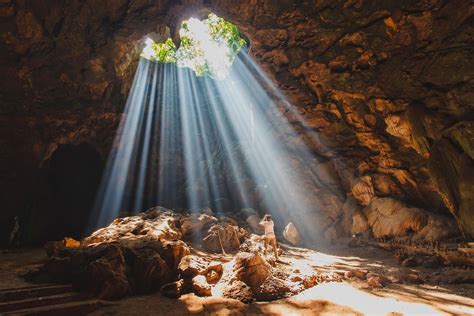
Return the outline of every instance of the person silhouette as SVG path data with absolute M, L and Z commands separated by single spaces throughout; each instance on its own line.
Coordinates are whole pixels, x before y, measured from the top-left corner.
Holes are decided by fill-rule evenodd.
M 264 228 L 264 254 L 266 254 L 269 243 L 272 246 L 276 260 L 278 260 L 277 244 L 275 232 L 274 234 L 274 223 L 271 216 L 272 215 L 266 214 L 260 222 L 259 225 L 263 226 Z

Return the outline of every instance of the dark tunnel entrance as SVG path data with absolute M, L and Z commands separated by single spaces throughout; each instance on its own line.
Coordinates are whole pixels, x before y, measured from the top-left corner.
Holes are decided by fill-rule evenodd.
M 101 178 L 103 168 L 103 164 L 100 156 L 94 147 L 86 143 L 76 145 L 61 145 L 53 154 L 47 164 L 48 208 L 46 211 L 47 221 L 47 229 L 44 235 L 44 241 L 49 240 L 59 240 L 65 237 L 81 238 L 85 232 L 93 205 L 95 197 Z

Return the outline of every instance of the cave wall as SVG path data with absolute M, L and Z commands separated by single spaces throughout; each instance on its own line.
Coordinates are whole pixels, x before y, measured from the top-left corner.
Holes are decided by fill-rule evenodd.
M 0 4 L 0 67 L 5 79 L 0 82 L 0 152 L 2 220 L 35 206 L 35 193 L 41 185 L 37 171 L 59 144 L 90 143 L 105 157 L 110 148 L 137 62 L 141 38 L 151 32 L 166 33 L 166 25 L 174 38 L 180 21 L 199 12 L 210 10 L 236 24 L 251 42 L 250 52 L 305 120 L 300 122 L 290 113 L 286 114 L 294 129 L 280 132 L 281 141 L 295 149 L 294 166 L 317 176 L 317 181 L 303 185 L 313 186 L 314 195 L 307 197 L 325 214 L 326 228 L 341 221 L 350 205 L 367 206 L 377 197 L 392 197 L 434 213 L 452 213 L 466 237 L 474 235 L 473 212 L 473 176 L 474 39 L 473 4 L 470 0 L 378 1 L 350 0 L 346 1 L 226 0 L 195 1 L 99 0 L 2 0 Z M 311 159 L 296 155 L 298 146 L 307 146 L 315 156 Z

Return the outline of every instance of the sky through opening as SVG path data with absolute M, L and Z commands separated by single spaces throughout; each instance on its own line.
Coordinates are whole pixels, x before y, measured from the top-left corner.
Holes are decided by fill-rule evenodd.
M 141 56 L 146 59 L 164 63 L 175 63 L 180 67 L 186 67 L 190 68 L 195 72 L 197 76 L 208 76 L 217 79 L 222 79 L 227 76 L 236 56 L 240 50 L 246 43 L 235 25 L 211 13 L 206 19 L 202 20 L 191 18 L 182 22 L 179 32 L 180 36 L 180 45 L 177 49 L 170 37 L 162 43 L 157 43 L 147 37 Z

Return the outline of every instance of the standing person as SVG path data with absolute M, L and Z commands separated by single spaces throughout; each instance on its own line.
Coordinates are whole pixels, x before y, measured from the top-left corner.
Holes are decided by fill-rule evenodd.
M 269 244 L 273 247 L 274 255 L 275 255 L 275 259 L 278 260 L 278 256 L 277 247 L 276 237 L 274 231 L 274 223 L 271 216 L 272 215 L 266 214 L 262 220 L 262 221 L 258 224 L 264 227 L 264 233 L 265 231 L 264 240 L 264 246 L 265 248 L 264 253 L 266 253 L 268 245 Z

